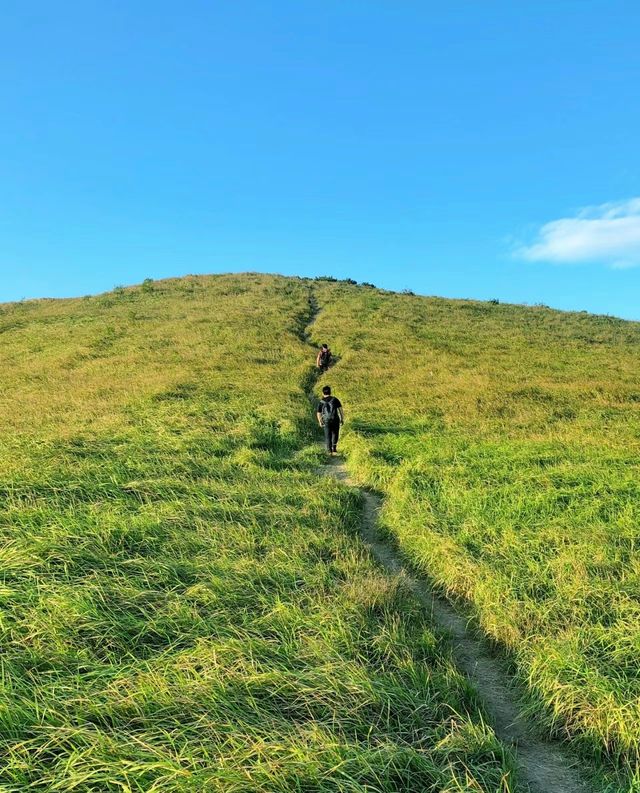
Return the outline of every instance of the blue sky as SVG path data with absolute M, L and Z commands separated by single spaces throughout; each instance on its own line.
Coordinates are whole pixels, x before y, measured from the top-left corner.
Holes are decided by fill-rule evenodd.
M 4 1 L 0 40 L 0 299 L 87 294 L 142 280 L 189 273 L 252 270 L 304 275 L 330 274 L 428 294 L 544 304 L 640 319 L 640 4 L 632 0 L 534 2 L 393 0 L 297 0 L 137 1 L 132 3 Z

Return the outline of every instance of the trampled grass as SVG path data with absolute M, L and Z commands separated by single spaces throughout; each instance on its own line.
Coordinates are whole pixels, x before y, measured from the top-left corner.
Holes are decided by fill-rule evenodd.
M 313 331 L 318 341 L 330 341 L 341 362 L 326 378 L 344 402 L 351 430 L 344 436 L 351 470 L 356 478 L 385 494 L 384 524 L 408 556 L 445 591 L 468 601 L 484 631 L 511 652 L 531 696 L 531 706 L 555 733 L 571 737 L 590 753 L 611 756 L 629 770 L 632 789 L 640 791 L 640 556 L 640 382 L 638 378 L 640 324 L 580 313 L 568 314 L 541 307 L 524 307 L 399 295 L 341 284 L 321 283 L 316 288 L 322 310 Z
M 250 275 L 166 281 L 81 300 L 28 302 L 0 308 L 0 356 L 3 374 L 0 465 L 1 611 L 0 788 L 4 791 L 163 791 L 350 791 L 517 791 L 509 758 L 482 719 L 472 691 L 451 664 L 445 647 L 400 581 L 390 580 L 374 566 L 356 536 L 361 507 L 357 493 L 316 475 L 318 459 L 306 395 L 312 358 L 303 331 L 310 318 L 309 284 L 295 280 Z

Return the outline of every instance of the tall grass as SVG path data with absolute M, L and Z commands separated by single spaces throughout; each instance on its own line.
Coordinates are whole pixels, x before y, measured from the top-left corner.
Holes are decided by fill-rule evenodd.
M 166 281 L 81 300 L 28 302 L 0 308 L 0 358 L 3 374 L 0 469 L 0 579 L 1 615 L 0 786 L 3 791 L 163 791 L 345 791 L 516 791 L 511 760 L 481 717 L 473 692 L 453 667 L 445 647 L 400 580 L 390 579 L 376 568 L 357 538 L 361 507 L 357 492 L 316 475 L 318 460 L 304 387 L 310 380 L 312 357 L 303 335 L 311 310 L 309 286 L 301 281 L 251 275 Z
M 640 564 L 637 551 L 640 543 L 640 383 L 638 379 L 640 325 L 608 317 L 524 307 L 399 295 L 324 283 L 317 288 L 322 309 L 313 333 L 330 341 L 341 362 L 326 378 L 345 404 L 351 430 L 345 438 L 352 474 L 386 494 L 385 525 L 409 557 L 448 593 L 468 601 L 484 631 L 511 652 L 531 694 L 531 706 L 552 731 L 583 744 L 588 753 L 617 758 L 630 772 L 632 789 L 640 790 Z

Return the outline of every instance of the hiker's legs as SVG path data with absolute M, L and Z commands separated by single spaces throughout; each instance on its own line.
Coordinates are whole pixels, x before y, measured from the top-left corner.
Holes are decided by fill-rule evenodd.
M 327 452 L 332 452 L 332 438 L 331 434 L 332 430 L 332 426 L 328 422 L 323 425 L 323 427 L 325 438 L 325 444 Z
M 331 451 L 336 452 L 337 450 L 337 445 L 339 438 L 340 423 L 337 421 L 331 424 L 330 429 L 330 433 Z

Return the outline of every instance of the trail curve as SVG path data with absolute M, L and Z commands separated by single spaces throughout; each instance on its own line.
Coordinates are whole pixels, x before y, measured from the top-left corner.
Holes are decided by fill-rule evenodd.
M 499 739 L 513 750 L 516 760 L 521 784 L 531 793 L 595 793 L 577 759 L 559 742 L 540 737 L 534 727 L 523 714 L 514 689 L 514 679 L 503 660 L 491 653 L 485 641 L 471 633 L 465 618 L 447 601 L 436 593 L 428 582 L 412 573 L 395 550 L 378 535 L 378 519 L 382 503 L 379 496 L 363 488 L 359 488 L 363 498 L 362 538 L 379 564 L 391 575 L 402 576 L 404 582 L 431 616 L 433 623 L 450 636 L 454 662 L 472 683 L 482 702 L 490 723 Z M 356 486 L 350 480 L 344 463 L 338 458 L 331 458 L 322 470 L 322 474 L 332 476 L 350 486 Z

